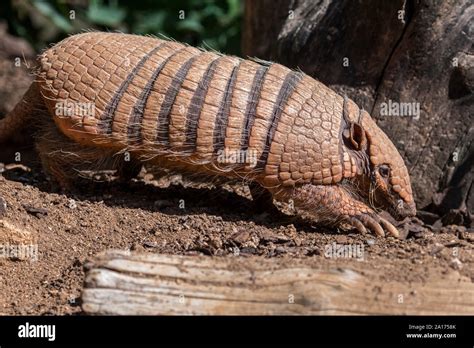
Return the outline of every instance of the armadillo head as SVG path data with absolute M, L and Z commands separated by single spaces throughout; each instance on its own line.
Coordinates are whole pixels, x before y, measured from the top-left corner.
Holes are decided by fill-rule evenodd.
M 357 185 L 372 206 L 386 210 L 397 219 L 416 215 L 416 207 L 413 197 L 408 171 L 402 158 L 394 145 L 387 136 L 376 124 L 367 112 L 360 110 L 351 100 L 346 100 L 345 108 L 345 117 L 349 127 L 343 134 L 347 143 L 352 150 L 352 154 L 358 158 L 357 163 L 361 167 Z
M 360 121 L 362 128 L 365 132 L 367 140 L 367 153 L 369 160 L 370 172 L 367 173 L 370 181 L 369 198 L 371 194 L 377 206 L 379 205 L 386 209 L 395 217 L 399 219 L 416 214 L 416 206 L 414 200 L 408 171 L 403 159 L 394 145 L 384 132 L 380 129 L 369 115 L 363 110 Z

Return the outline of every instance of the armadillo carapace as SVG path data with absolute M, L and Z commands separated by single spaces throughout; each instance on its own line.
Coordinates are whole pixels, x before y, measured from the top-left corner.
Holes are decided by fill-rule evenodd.
M 63 186 L 67 186 L 77 169 L 88 163 L 98 163 L 111 156 L 128 153 L 134 161 L 188 172 L 244 179 L 260 186 L 276 200 L 291 202 L 301 215 L 331 226 L 350 225 L 363 233 L 368 229 L 379 235 L 398 235 L 396 228 L 376 213 L 382 208 L 399 219 L 416 213 L 406 165 L 393 144 L 367 113 L 350 100 L 339 95 L 324 85 L 300 71 L 295 71 L 274 63 L 263 63 L 203 50 L 176 42 L 141 36 L 95 32 L 71 36 L 43 52 L 39 57 L 39 69 L 36 80 L 15 109 L 0 122 L 0 142 L 38 118 L 43 120 L 36 141 L 45 170 Z

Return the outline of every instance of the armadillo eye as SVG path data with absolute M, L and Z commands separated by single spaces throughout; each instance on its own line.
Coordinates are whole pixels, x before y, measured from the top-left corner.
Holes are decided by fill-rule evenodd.
M 390 169 L 389 167 L 385 165 L 381 165 L 378 170 L 379 170 L 380 175 L 385 178 L 388 178 L 390 174 Z

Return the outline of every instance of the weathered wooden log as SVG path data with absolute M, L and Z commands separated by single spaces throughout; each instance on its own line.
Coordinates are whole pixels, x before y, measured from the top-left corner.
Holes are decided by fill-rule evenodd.
M 224 258 L 147 254 L 135 254 L 123 251 L 107 251 L 86 264 L 85 288 L 82 294 L 82 308 L 86 314 L 113 315 L 293 315 L 386 314 L 474 314 L 474 284 L 469 281 L 421 283 L 404 284 L 397 282 L 375 284 L 369 277 L 348 269 L 315 269 L 296 261 L 293 267 L 286 262 L 275 260 L 271 261 L 256 257 L 248 258 L 230 257 Z
M 0 263 L 2 259 L 8 259 L 18 261 L 36 261 L 38 257 L 37 237 L 36 233 L 27 228 L 18 226 L 12 223 L 2 219 L 2 203 L 4 203 L 3 199 L 0 196 Z

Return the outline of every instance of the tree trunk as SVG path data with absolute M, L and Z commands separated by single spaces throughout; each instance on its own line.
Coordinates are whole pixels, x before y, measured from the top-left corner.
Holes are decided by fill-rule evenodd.
M 474 54 L 472 48 L 472 39 L 474 31 L 474 6 L 471 0 L 425 1 L 379 1 L 375 0 L 353 1 L 325 0 L 313 1 L 246 0 L 243 42 L 244 54 L 278 62 L 293 68 L 297 67 L 341 93 L 353 98 L 360 106 L 369 111 L 398 148 L 409 168 L 418 208 L 431 210 L 443 215 L 454 209 L 462 214 L 455 223 L 471 224 L 474 201 L 473 175 L 474 151 L 474 107 Z M 396 109 L 387 112 L 388 107 L 408 107 L 410 103 L 415 109 L 407 116 L 396 116 Z M 420 113 L 414 112 L 418 104 Z

